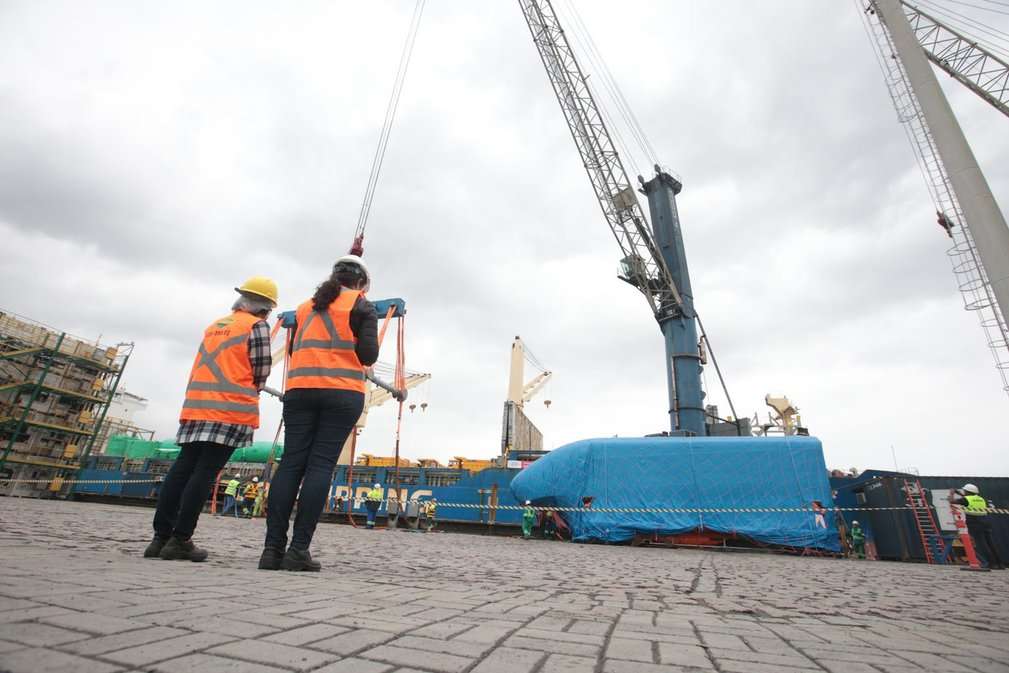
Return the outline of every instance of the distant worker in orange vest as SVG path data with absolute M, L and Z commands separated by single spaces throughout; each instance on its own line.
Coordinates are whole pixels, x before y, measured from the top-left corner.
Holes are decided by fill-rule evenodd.
M 337 259 L 329 278 L 316 289 L 314 296 L 296 309 L 296 323 L 288 348 L 290 354 L 283 412 L 285 435 L 283 459 L 271 481 L 265 543 L 258 568 L 267 570 L 320 571 L 321 564 L 312 559 L 309 549 L 316 526 L 330 489 L 334 467 L 346 440 L 363 410 L 367 369 L 378 359 L 377 312 L 364 295 L 370 284 L 369 270 L 358 256 L 348 255 Z M 296 497 L 298 504 L 290 547 L 287 548 L 289 521 Z
M 251 445 L 254 431 L 259 425 L 258 394 L 267 381 L 271 368 L 270 332 L 266 319 L 278 302 L 277 284 L 269 278 L 256 276 L 235 289 L 240 295 L 232 307 L 232 313 L 217 320 L 207 327 L 193 365 L 186 390 L 177 437 L 181 450 L 161 486 L 153 522 L 155 536 L 144 552 L 144 556 L 172 560 L 204 561 L 208 553 L 192 544 L 191 537 L 216 476 L 228 461 L 234 449 Z

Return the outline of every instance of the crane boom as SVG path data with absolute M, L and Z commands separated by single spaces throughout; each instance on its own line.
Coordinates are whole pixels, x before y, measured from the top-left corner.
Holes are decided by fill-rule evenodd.
M 626 279 L 645 296 L 653 312 L 659 319 L 684 303 L 648 229 L 648 223 L 596 102 L 549 0 L 518 0 L 588 175 L 601 209 L 622 251 L 622 266 Z
M 974 40 L 958 32 L 912 4 L 902 1 L 903 8 L 913 33 L 923 48 L 928 59 L 1005 115 L 1009 117 L 1009 64 L 982 47 Z
M 634 286 L 645 296 L 664 336 L 671 433 L 705 437 L 707 428 L 701 381 L 701 362 L 697 332 L 699 320 L 695 311 L 675 198 L 681 188 L 680 182 L 656 166 L 656 177 L 647 182 L 639 176 L 643 192 L 647 195 L 652 222 L 647 219 L 605 123 L 603 114 L 562 28 L 550 0 L 519 0 L 520 6 L 604 216 L 621 250 L 622 279 Z

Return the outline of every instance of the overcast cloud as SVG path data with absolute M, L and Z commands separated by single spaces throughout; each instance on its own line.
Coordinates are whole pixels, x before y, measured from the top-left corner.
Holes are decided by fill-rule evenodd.
M 349 245 L 412 3 L 145 3 L 3 2 L 0 12 L 0 307 L 89 338 L 137 343 L 123 383 L 151 403 L 138 422 L 171 437 L 191 361 L 204 326 L 229 308 L 235 285 L 254 273 L 276 277 L 286 309 L 305 299 Z M 975 315 L 963 310 L 928 195 L 893 109 L 855 6 L 849 2 L 579 2 L 581 13 L 663 162 L 683 178 L 680 208 L 695 296 L 740 414 L 764 413 L 764 393 L 788 394 L 824 445 L 828 466 L 892 468 L 891 445 L 900 465 L 933 474 L 1008 474 L 1007 401 Z M 431 0 L 427 6 L 366 238 L 366 257 L 375 275 L 370 297 L 402 296 L 408 301 L 407 364 L 435 377 L 413 397 L 431 405 L 405 417 L 401 452 L 408 457 L 490 457 L 498 451 L 510 342 L 519 333 L 556 378 L 528 410 L 552 447 L 584 437 L 652 433 L 668 426 L 661 334 L 638 293 L 615 278 L 618 252 L 596 202 L 515 1 Z M 940 77 L 1000 204 L 1009 204 L 1009 140 L 1004 117 L 948 78 Z M 387 405 L 371 413 L 359 451 L 391 453 L 396 409 Z M 279 403 L 264 398 L 264 422 L 257 439 L 271 439 L 279 419 Z M 707 373 L 711 400 L 729 413 L 713 371 Z

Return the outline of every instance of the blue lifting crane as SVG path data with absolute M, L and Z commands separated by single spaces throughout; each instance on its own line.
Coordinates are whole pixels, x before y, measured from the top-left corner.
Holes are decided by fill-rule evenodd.
M 680 181 L 656 165 L 656 175 L 648 182 L 639 176 L 642 192 L 647 196 L 651 224 L 642 209 L 598 105 L 565 34 L 550 0 L 518 0 L 603 213 L 621 249 L 621 279 L 635 287 L 645 297 L 664 335 L 671 435 L 707 436 L 707 421 L 701 379 L 703 361 L 710 349 L 694 304 L 683 239 L 675 198 L 682 188 Z

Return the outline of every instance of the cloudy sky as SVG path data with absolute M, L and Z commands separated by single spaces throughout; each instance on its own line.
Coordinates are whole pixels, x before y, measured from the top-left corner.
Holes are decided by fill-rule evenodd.
M 275 276 L 288 309 L 305 299 L 349 245 L 413 2 L 384 2 L 220 3 L 6 2 L 0 9 L 0 307 L 86 337 L 137 344 L 123 383 L 151 403 L 138 421 L 170 437 L 201 329 L 229 308 L 235 285 L 253 273 Z M 929 197 L 894 112 L 855 4 L 848 2 L 629 2 L 578 1 L 580 12 L 662 160 L 685 183 L 679 202 L 695 296 L 740 414 L 766 416 L 765 393 L 788 394 L 823 445 L 829 467 L 892 468 L 892 446 L 900 467 L 932 474 L 1009 474 L 1006 425 L 1008 404 L 976 317 L 962 308 Z M 644 434 L 668 427 L 661 334 L 640 295 L 615 277 L 618 251 L 600 212 L 515 1 L 430 0 L 426 10 L 368 230 L 365 255 L 375 274 L 371 297 L 402 296 L 408 301 L 407 366 L 435 377 L 413 396 L 430 407 L 405 416 L 401 449 L 407 457 L 490 457 L 498 451 L 510 342 L 520 334 L 556 378 L 528 410 L 551 447 L 585 437 Z M 943 75 L 941 80 L 1001 205 L 1009 204 L 1009 138 L 1004 117 Z M 360 451 L 391 453 L 396 408 L 388 405 L 371 413 Z M 273 438 L 280 404 L 265 398 L 261 439 Z M 713 372 L 707 372 L 711 400 L 728 412 Z M 1008 32 L 1004 16 L 982 18 Z

